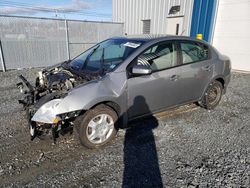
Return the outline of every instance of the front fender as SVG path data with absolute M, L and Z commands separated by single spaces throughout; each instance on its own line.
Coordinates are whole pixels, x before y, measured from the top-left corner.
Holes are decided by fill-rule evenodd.
M 115 103 L 122 107 L 120 112 L 123 112 L 126 108 L 126 76 L 123 72 L 118 74 L 113 74 L 112 78 L 109 75 L 100 80 L 92 81 L 86 84 L 77 87 L 70 91 L 67 96 L 61 99 L 56 105 L 56 109 L 52 110 L 48 113 L 51 117 L 38 118 L 39 120 L 48 118 L 50 120 L 45 122 L 47 123 L 52 120 L 52 115 L 54 117 L 57 115 L 77 111 L 84 110 L 88 110 L 95 105 L 99 103 L 104 102 L 110 101 Z M 45 108 L 42 106 L 36 113 L 40 117 L 47 116 L 46 113 L 40 113 L 44 111 L 40 109 Z M 37 118 L 33 118 L 32 117 L 33 121 L 37 121 Z M 44 104 L 50 106 L 50 102 Z
M 121 72 L 117 73 L 113 72 L 113 73 L 108 74 L 104 77 L 102 79 L 91 82 L 87 84 L 74 89 L 65 97 L 59 105 L 58 107 L 59 107 L 62 113 L 79 110 L 87 110 L 94 106 L 96 104 L 106 101 L 111 101 L 116 103 L 122 107 L 122 110 L 126 110 L 126 98 L 127 100 L 126 91 L 126 72 Z
M 46 103 L 39 108 L 34 115 L 31 120 L 36 122 L 52 124 L 57 116 L 61 114 L 77 111 L 82 110 L 87 110 L 91 108 L 94 105 L 103 101 L 116 101 L 116 100 L 115 96 L 110 93 L 108 96 L 107 91 L 101 90 L 97 90 L 96 88 L 92 87 L 88 87 L 88 93 L 90 94 L 84 94 L 83 89 L 74 91 L 64 98 L 62 99 L 54 99 Z M 94 94 L 99 92 L 99 95 L 97 96 Z

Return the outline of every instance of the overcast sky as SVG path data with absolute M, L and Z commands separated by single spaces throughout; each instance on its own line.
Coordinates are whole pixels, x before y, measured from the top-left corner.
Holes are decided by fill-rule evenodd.
M 53 0 L 55 1 L 49 0 L 0 0 L 0 15 L 19 15 L 23 16 L 42 17 L 51 17 L 55 18 L 55 17 L 72 19 L 89 20 L 112 21 L 112 0 Z

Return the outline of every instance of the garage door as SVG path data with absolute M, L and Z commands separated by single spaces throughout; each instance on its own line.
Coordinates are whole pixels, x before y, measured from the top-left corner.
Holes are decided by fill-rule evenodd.
M 213 41 L 213 45 L 222 53 L 230 57 L 232 62 L 232 68 L 238 70 L 250 71 L 250 0 L 219 0 L 219 4 L 218 8 L 217 17 L 215 24 L 214 36 Z

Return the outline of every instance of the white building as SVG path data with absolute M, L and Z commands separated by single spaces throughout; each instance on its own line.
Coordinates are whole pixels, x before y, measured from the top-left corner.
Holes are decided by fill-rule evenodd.
M 124 22 L 124 32 L 129 35 L 138 34 L 162 34 L 185 35 L 194 37 L 199 33 L 203 34 L 203 39 L 208 41 L 214 45 L 221 53 L 228 55 L 231 59 L 233 69 L 248 71 L 250 71 L 250 37 L 249 33 L 250 27 L 250 0 L 113 0 L 113 22 Z

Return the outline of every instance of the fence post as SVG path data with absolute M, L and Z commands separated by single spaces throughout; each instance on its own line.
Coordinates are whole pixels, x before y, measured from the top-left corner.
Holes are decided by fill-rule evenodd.
M 65 31 L 66 37 L 65 35 L 66 39 L 66 45 L 67 55 L 68 61 L 70 59 L 70 55 L 69 42 L 68 27 L 68 22 L 65 18 Z
M 0 39 L 0 59 L 2 66 L 2 67 L 3 72 L 6 72 L 6 69 L 3 55 L 2 44 Z

